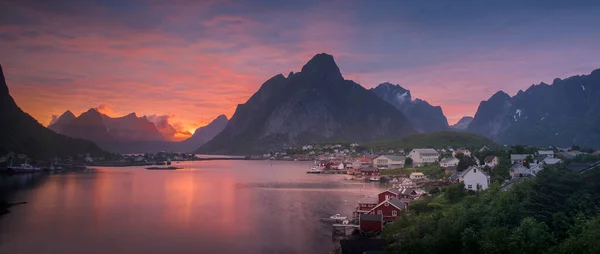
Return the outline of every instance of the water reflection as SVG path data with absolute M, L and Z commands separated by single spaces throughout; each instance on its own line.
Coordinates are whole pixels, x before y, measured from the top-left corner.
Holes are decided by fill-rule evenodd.
M 332 247 L 330 225 L 320 222 L 320 218 L 336 213 L 350 215 L 358 199 L 365 193 L 376 193 L 378 186 L 374 184 L 346 181 L 342 175 L 305 175 L 307 163 L 281 162 L 243 161 L 207 161 L 181 164 L 187 169 L 180 171 L 148 171 L 141 168 L 100 168 L 96 171 L 47 176 L 33 185 L 30 180 L 25 181 L 25 188 L 13 188 L 11 199 L 30 201 L 26 206 L 16 207 L 13 213 L 0 220 L 0 253 L 137 253 L 141 252 L 158 253 L 327 253 Z

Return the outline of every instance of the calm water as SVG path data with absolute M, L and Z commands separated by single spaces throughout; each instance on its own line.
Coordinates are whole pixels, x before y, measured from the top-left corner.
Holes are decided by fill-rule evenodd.
M 0 253 L 259 253 L 328 253 L 333 247 L 330 224 L 319 222 L 320 218 L 339 213 L 349 216 L 357 201 L 366 195 L 373 195 L 382 187 L 377 184 L 344 180 L 345 175 L 314 175 L 305 173 L 311 163 L 301 162 L 236 161 L 207 161 L 175 164 L 186 168 L 176 171 L 148 171 L 141 167 L 119 168 L 99 168 L 85 172 L 57 174 L 40 177 L 22 176 L 5 177 L 1 179 L 4 190 L 11 188 L 8 200 L 16 202 L 25 200 L 28 204 L 13 207 L 10 214 L 0 218 Z

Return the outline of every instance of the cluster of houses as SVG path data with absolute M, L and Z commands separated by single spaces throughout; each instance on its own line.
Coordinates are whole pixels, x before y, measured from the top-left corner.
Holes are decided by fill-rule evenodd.
M 358 206 L 354 212 L 354 217 L 358 218 L 360 231 L 383 231 L 383 223 L 394 221 L 399 215 L 401 211 L 407 209 L 410 203 L 424 195 L 426 193 L 417 187 L 415 183 L 410 179 L 404 178 L 398 187 L 391 188 L 381 192 L 375 197 L 368 197 L 358 202 Z

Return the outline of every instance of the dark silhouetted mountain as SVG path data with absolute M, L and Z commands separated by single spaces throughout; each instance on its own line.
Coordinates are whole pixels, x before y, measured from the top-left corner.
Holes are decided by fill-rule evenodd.
M 18 153 L 23 153 L 31 157 L 38 158 L 48 158 L 56 156 L 62 157 L 88 153 L 95 155 L 106 155 L 107 153 L 91 142 L 79 139 L 72 138 L 56 133 L 51 130 L 46 128 L 29 115 L 21 110 L 16 104 L 14 100 L 9 93 L 1 66 L 0 67 L 0 155 L 10 151 Z
M 297 73 L 291 73 L 287 78 L 280 74 L 266 81 L 254 95 L 246 103 L 238 105 L 234 114 L 223 131 L 198 149 L 197 153 L 226 154 L 254 154 L 304 143 L 347 141 L 365 142 L 406 136 L 415 132 L 405 116 L 391 105 L 353 81 L 344 80 L 332 56 L 323 53 L 316 55 Z
M 469 116 L 464 116 L 455 124 L 450 127 L 457 130 L 466 130 L 474 118 Z
M 194 151 L 207 142 L 212 139 L 222 131 L 226 127 L 228 120 L 225 115 L 220 115 L 210 123 L 207 125 L 199 128 L 195 130 L 194 134 L 189 138 L 185 140 L 180 142 L 179 150 L 186 152 Z
M 111 135 L 103 120 L 102 114 L 96 110 L 96 109 L 92 108 L 87 111 L 83 113 L 62 128 L 62 133 L 68 136 L 76 138 L 80 138 L 92 141 L 98 144 L 102 147 L 106 148 L 105 144 L 112 143 L 116 141 Z
M 593 71 L 590 75 L 574 76 L 564 80 L 555 79 L 551 85 L 543 83 L 529 87 L 526 91 L 519 91 L 513 98 L 501 91 L 495 94 L 487 101 L 481 102 L 473 121 L 468 127 L 469 131 L 489 137 L 501 143 L 508 144 L 522 144 L 546 146 L 552 145 L 565 146 L 575 144 L 585 147 L 600 148 L 600 69 Z
M 57 133 L 62 133 L 63 128 L 76 118 L 76 116 L 69 110 L 65 111 L 60 117 L 57 118 L 49 124 L 48 128 L 56 132 Z
M 111 136 L 117 140 L 124 141 L 165 141 L 164 137 L 153 123 L 142 117 L 137 117 L 135 113 L 131 113 L 125 116 L 116 118 L 112 118 L 104 114 L 102 116 L 103 121 Z
M 398 85 L 395 85 L 385 82 L 370 90 L 402 112 L 408 119 L 415 129 L 420 132 L 430 132 L 444 130 L 448 129 L 449 126 L 446 118 L 440 106 L 433 106 L 423 100 L 418 99 L 412 100 L 410 91 Z

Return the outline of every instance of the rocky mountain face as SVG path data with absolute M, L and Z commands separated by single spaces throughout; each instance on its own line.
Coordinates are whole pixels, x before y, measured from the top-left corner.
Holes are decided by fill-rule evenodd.
M 451 126 L 452 129 L 459 130 L 466 130 L 474 118 L 469 116 L 464 116 L 455 124 Z
M 403 137 L 415 132 L 405 116 L 390 104 L 382 100 L 378 96 L 352 81 L 344 79 L 332 56 L 324 53 L 316 55 L 297 73 L 290 73 L 287 78 L 280 74 L 266 81 L 254 95 L 245 103 L 239 105 L 224 130 L 197 150 L 198 153 L 225 154 L 256 154 L 293 145 L 316 142 L 337 141 L 351 141 L 362 142 Z
M 410 91 L 401 87 L 400 85 L 395 85 L 385 82 L 370 90 L 384 100 L 391 104 L 399 110 L 405 115 L 416 130 L 420 132 L 431 132 L 445 130 L 449 127 L 446 117 L 444 115 L 440 106 L 432 106 L 426 101 L 418 99 L 412 99 Z
M 122 117 L 112 118 L 102 113 L 102 118 L 111 136 L 118 140 L 145 141 L 164 141 L 164 137 L 153 123 L 142 117 L 137 117 L 136 113 L 130 113 L 130 114 Z
M 189 138 L 185 140 L 180 142 L 180 150 L 189 152 L 198 149 L 199 147 L 215 137 L 217 135 L 224 129 L 229 121 L 225 115 L 220 115 L 210 123 L 207 125 L 199 128 L 195 130 L 194 134 Z
M 56 132 L 57 133 L 62 133 L 64 126 L 68 125 L 71 121 L 72 121 L 77 117 L 69 110 L 67 110 L 67 111 L 57 118 L 52 121 L 48 126 L 48 128 Z
M 585 147 L 600 148 L 600 69 L 593 71 L 590 75 L 574 76 L 563 80 L 555 79 L 551 85 L 543 83 L 529 87 L 526 91 L 519 91 L 513 98 L 501 91 L 493 95 L 489 100 L 481 102 L 473 121 L 468 127 L 469 131 L 486 136 L 505 144 L 526 144 L 544 146 L 554 145 L 559 146 L 567 146 L 575 144 Z
M 10 152 L 23 153 L 31 157 L 38 158 L 50 158 L 56 156 L 62 157 L 88 153 L 95 155 L 105 155 L 106 153 L 93 143 L 85 140 L 72 138 L 56 133 L 44 127 L 33 118 L 18 107 L 9 92 L 1 66 L 0 67 L 0 155 Z

